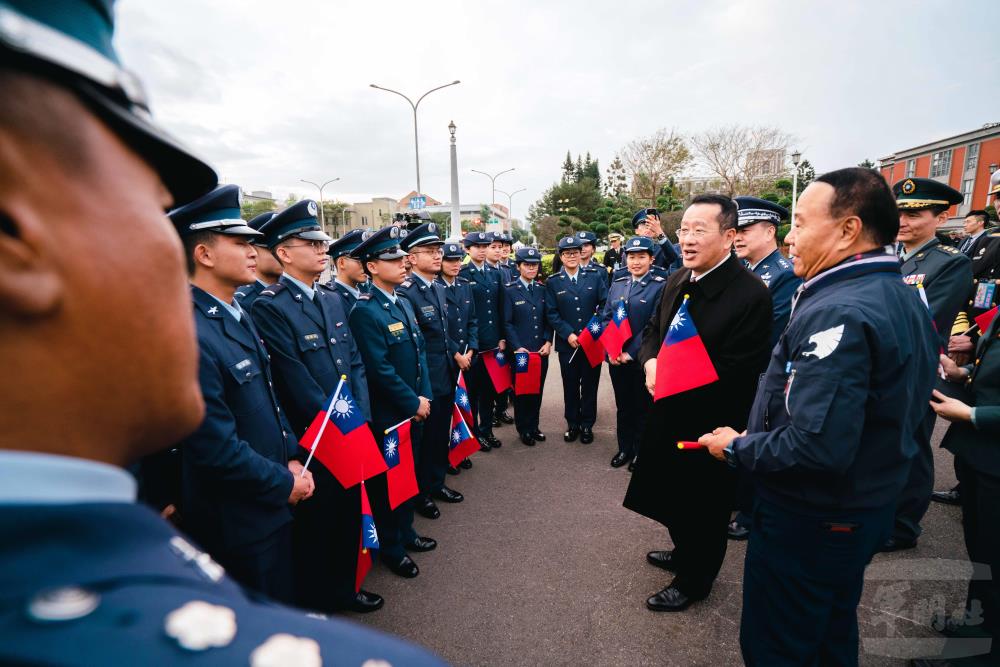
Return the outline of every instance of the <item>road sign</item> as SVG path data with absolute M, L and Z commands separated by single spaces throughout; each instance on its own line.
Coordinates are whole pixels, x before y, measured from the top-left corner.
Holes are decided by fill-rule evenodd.
M 417 210 L 426 208 L 426 196 L 413 196 L 409 201 L 408 208 L 412 210 Z

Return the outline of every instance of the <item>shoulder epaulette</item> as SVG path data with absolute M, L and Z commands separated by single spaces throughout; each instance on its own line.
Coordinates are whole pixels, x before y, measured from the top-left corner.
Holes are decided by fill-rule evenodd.
M 659 282 L 663 282 L 667 279 L 663 276 L 657 275 L 658 276 L 653 276 L 653 280 Z
M 286 285 L 280 282 L 269 286 L 259 294 L 262 296 L 272 297 L 275 296 L 282 291 L 286 289 Z
M 518 280 L 514 280 L 506 283 L 505 284 L 506 287 L 513 287 L 517 285 L 519 281 Z
M 630 276 L 625 275 L 614 279 L 614 282 L 621 282 L 627 280 Z
M 455 281 L 456 284 L 471 284 L 469 280 L 461 276 L 456 276 Z
M 401 283 L 400 287 L 404 288 L 408 288 L 413 284 L 412 280 L 408 279 Z

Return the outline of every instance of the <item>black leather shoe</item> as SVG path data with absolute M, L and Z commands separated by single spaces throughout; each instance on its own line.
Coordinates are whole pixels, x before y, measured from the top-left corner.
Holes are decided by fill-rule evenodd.
M 647 561 L 651 564 L 662 569 L 673 572 L 676 568 L 676 567 L 673 561 L 673 552 L 670 550 L 660 550 L 656 551 L 651 551 L 647 553 Z
M 451 475 L 457 475 L 461 473 L 461 470 L 457 467 L 448 465 L 447 469 L 447 473 Z
M 460 462 L 459 467 L 465 469 L 471 469 L 473 466 L 472 461 L 467 458 Z
M 619 468 L 628 463 L 629 459 L 623 452 L 618 452 L 612 459 L 610 465 L 614 468 Z
M 498 420 L 504 424 L 513 424 L 514 420 L 507 411 L 502 411 L 495 414 L 495 418 L 500 419 Z
M 537 442 L 546 442 L 546 436 L 541 431 L 536 429 L 532 434 L 531 432 L 531 437 Z
M 915 548 L 917 545 L 917 540 L 907 540 L 890 537 L 877 551 L 885 553 L 911 549 Z
M 461 493 L 447 487 L 447 486 L 443 486 L 438 490 L 432 493 L 433 497 L 447 503 L 459 503 L 463 501 L 464 497 Z
M 932 493 L 931 500 L 944 504 L 951 505 L 961 505 L 960 494 L 956 489 L 945 491 L 936 491 Z
M 389 562 L 383 561 L 390 570 L 397 575 L 406 578 L 415 578 L 419 573 L 419 569 L 414 561 L 408 555 L 404 555 L 398 562 Z
M 734 520 L 729 523 L 727 533 L 728 538 L 733 540 L 740 541 L 747 540 L 750 532 L 750 530 Z
M 491 433 L 480 440 L 481 445 L 485 439 L 485 441 L 491 449 L 497 449 L 502 446 L 502 442 Z
M 695 600 L 686 595 L 672 585 L 665 588 L 653 596 L 647 599 L 647 608 L 654 611 L 663 612 L 679 612 L 684 610 L 692 604 Z
M 628 467 L 628 471 L 631 473 L 635 471 L 636 465 L 636 459 L 634 458 L 629 462 Z
M 491 435 L 484 435 L 479 438 L 480 448 L 480 452 L 490 452 L 492 449 L 490 442 L 494 437 Z
M 564 434 L 564 442 L 572 442 L 576 440 L 580 434 L 580 430 L 576 427 L 570 427 Z
M 522 443 L 527 446 L 535 446 L 535 441 L 531 433 L 520 433 L 519 438 Z
M 434 550 L 437 546 L 436 540 L 426 537 L 417 536 L 415 539 L 404 545 L 407 550 L 415 552 L 425 552 Z
M 495 415 L 491 418 L 491 423 L 492 427 L 498 427 L 502 426 L 502 423 L 500 419 Z
M 422 516 L 429 519 L 436 519 L 440 517 L 440 511 L 432 499 L 428 496 L 420 496 L 416 499 L 415 506 L 416 512 Z
M 383 607 L 384 603 L 384 599 L 380 595 L 366 591 L 362 589 L 357 593 L 345 607 L 348 610 L 357 613 L 368 613 L 376 611 Z
M 594 434 L 590 428 L 583 428 L 580 432 L 580 442 L 583 444 L 591 444 L 594 440 Z

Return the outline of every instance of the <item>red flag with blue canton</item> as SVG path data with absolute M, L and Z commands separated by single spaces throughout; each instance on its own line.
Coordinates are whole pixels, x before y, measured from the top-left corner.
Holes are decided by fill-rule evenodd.
M 632 333 L 628 313 L 624 299 L 622 299 L 614 309 L 610 324 L 605 328 L 600 340 L 610 358 L 615 359 L 621 355 L 625 342 L 632 338 Z
M 488 351 L 483 353 L 483 361 L 494 387 L 496 393 L 501 393 L 511 388 L 512 386 L 510 369 L 504 352 L 498 349 Z
M 357 563 L 355 589 L 357 594 L 360 590 L 361 586 L 372 566 L 373 560 L 372 551 L 379 549 L 379 542 L 372 511 L 364 482 L 361 482 L 361 533 Z
M 684 300 L 669 326 L 658 354 L 654 396 L 654 401 L 706 385 L 719 380 L 717 373 L 688 310 L 687 304 L 689 296 L 685 295 Z
M 472 454 L 479 451 L 479 443 L 465 422 L 456 404 L 453 408 L 452 426 L 450 436 L 448 457 L 450 465 L 455 466 Z
M 529 395 L 541 393 L 541 376 L 542 364 L 540 354 L 535 352 L 515 352 L 515 361 L 514 391 L 516 395 Z
M 339 392 L 326 401 L 303 436 L 299 439 L 300 445 L 308 451 L 318 436 L 322 431 L 314 456 L 337 480 L 346 489 L 387 470 L 387 465 L 361 412 L 346 383 Z M 327 421 L 328 410 L 331 415 Z
M 603 362 L 605 354 L 604 347 L 599 341 L 604 329 L 600 319 L 595 315 L 581 332 L 578 338 L 578 343 L 583 350 L 592 368 L 598 366 Z
M 469 396 L 462 371 L 459 371 L 454 403 L 458 408 L 467 424 L 473 424 L 471 408 L 471 400 Z
M 419 491 L 415 470 L 411 436 L 411 421 L 407 421 L 386 433 L 383 438 L 382 454 L 388 468 L 387 477 L 388 496 L 391 509 L 395 509 L 404 502 L 415 496 Z

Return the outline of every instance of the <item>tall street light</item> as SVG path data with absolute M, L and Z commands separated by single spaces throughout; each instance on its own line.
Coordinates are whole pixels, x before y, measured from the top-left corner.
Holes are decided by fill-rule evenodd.
M 515 168 L 510 168 L 493 175 L 485 172 L 473 169 L 471 171 L 478 173 L 487 177 L 491 180 L 492 192 L 490 205 L 495 204 L 496 195 L 495 180 L 501 175 L 515 170 Z
M 797 200 L 797 190 L 798 168 L 801 158 L 801 153 L 797 150 L 792 153 L 791 158 L 794 167 L 793 172 L 793 192 L 792 203 L 791 218 L 790 222 L 794 224 L 794 218 Z
M 510 193 L 500 190 L 496 190 L 496 191 L 508 197 L 508 222 L 512 217 L 512 200 L 513 196 L 521 192 L 526 191 L 526 188 L 522 188 Z
M 329 184 L 340 180 L 340 176 L 336 178 L 332 179 L 325 182 L 321 185 L 317 183 L 303 179 L 300 179 L 301 182 L 312 185 L 318 188 L 319 192 L 319 202 L 320 222 L 321 226 L 325 231 L 325 219 L 323 207 L 323 189 Z
M 417 126 L 417 109 L 421 101 L 430 94 L 438 90 L 455 85 L 460 84 L 459 79 L 452 82 L 429 90 L 419 97 L 415 103 L 407 96 L 398 91 L 382 87 L 375 84 L 370 84 L 370 87 L 388 92 L 393 93 L 402 97 L 411 105 L 413 112 L 414 138 L 415 148 L 417 190 L 417 196 L 421 196 L 418 131 Z
M 460 200 L 458 180 L 456 133 L 457 127 L 452 120 L 448 126 L 450 134 L 450 171 L 452 208 L 451 213 L 449 238 L 456 241 L 461 240 L 461 219 Z

